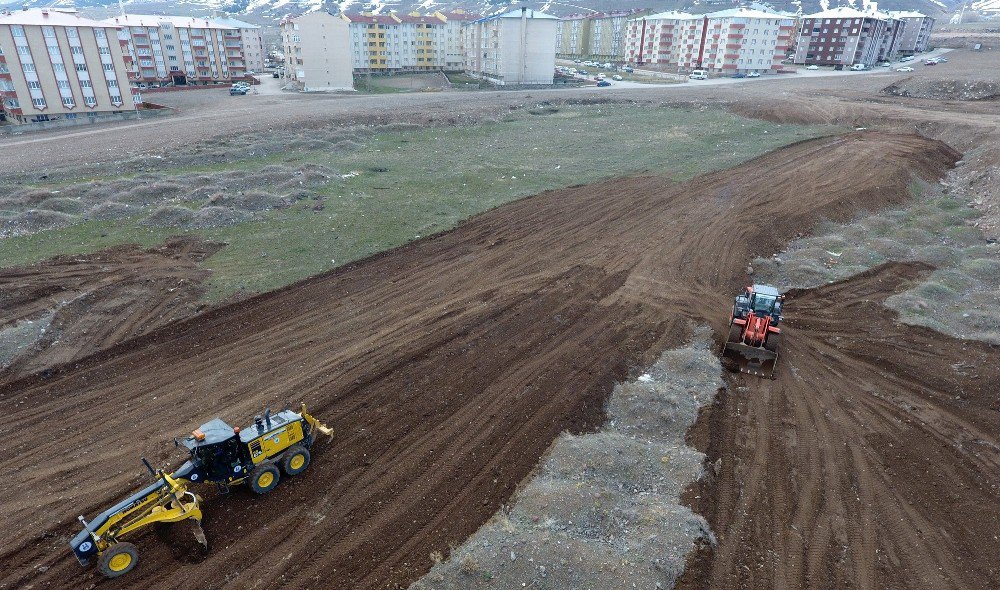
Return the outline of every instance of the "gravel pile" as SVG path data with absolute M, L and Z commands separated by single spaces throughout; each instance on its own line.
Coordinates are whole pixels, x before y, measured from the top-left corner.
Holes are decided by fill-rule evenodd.
M 609 401 L 607 427 L 596 433 L 577 436 L 563 434 L 553 445 L 538 472 L 517 495 L 512 506 L 502 511 L 444 560 L 438 555 L 431 556 L 437 563 L 430 572 L 411 586 L 411 590 L 493 590 L 497 588 L 650 589 L 671 588 L 684 570 L 686 557 L 700 540 L 714 544 L 714 537 L 704 519 L 679 502 L 680 493 L 692 482 L 701 477 L 704 455 L 685 445 L 684 437 L 701 407 L 712 402 L 721 383 L 719 360 L 712 353 L 708 329 L 700 329 L 689 346 L 667 352 L 637 380 L 617 385 Z

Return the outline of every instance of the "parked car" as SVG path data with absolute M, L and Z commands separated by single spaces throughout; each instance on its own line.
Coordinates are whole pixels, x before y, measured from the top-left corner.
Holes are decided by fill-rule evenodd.
M 944 63 L 948 62 L 948 59 L 942 56 L 934 59 L 939 63 Z
M 905 56 L 898 61 L 903 62 L 909 62 L 914 60 L 915 59 L 914 56 Z
M 905 67 L 897 68 L 896 71 L 899 72 L 913 72 L 915 68 L 908 66 L 903 66 Z
M 694 80 L 708 80 L 708 74 L 706 70 L 702 70 L 693 70 L 689 75 L 689 79 Z
M 623 67 L 622 70 L 627 73 L 634 73 L 634 68 L 627 66 L 625 67 Z
M 245 95 L 249 92 L 247 89 L 240 87 L 234 87 L 229 88 L 229 94 L 232 96 L 241 95 L 239 96 Z
M 924 64 L 927 66 L 930 66 L 937 65 L 938 62 L 936 60 L 932 59 L 927 59 L 929 60 L 925 60 Z
M 739 72 L 735 74 L 734 73 L 733 78 L 739 79 L 746 78 L 747 76 L 745 73 Z
M 878 65 L 881 67 L 891 67 L 892 64 L 890 62 L 886 61 L 884 62 L 882 62 Z
M 280 78 L 280 76 L 278 72 L 273 72 L 272 76 L 276 79 Z
M 586 70 L 579 70 L 577 73 L 580 75 L 585 76 L 589 75 L 589 72 Z
M 855 71 L 862 71 L 867 69 L 867 66 L 863 63 L 856 63 L 856 64 L 851 65 L 850 70 Z
M 597 84 L 598 87 L 607 87 L 612 86 L 612 83 L 606 80 L 600 80 Z
M 818 70 L 819 68 L 819 66 L 815 65 L 810 65 L 805 68 L 808 70 Z
M 612 76 L 612 79 L 616 81 L 622 81 L 623 79 L 624 78 L 620 75 L 616 75 L 618 74 Z
M 750 72 L 746 75 L 750 78 L 755 78 L 760 77 L 760 73 L 755 71 L 751 72 Z

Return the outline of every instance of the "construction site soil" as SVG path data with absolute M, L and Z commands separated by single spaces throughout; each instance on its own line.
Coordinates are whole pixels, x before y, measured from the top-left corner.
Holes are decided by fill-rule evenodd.
M 174 587 L 179 577 L 216 587 L 403 588 L 428 570 L 433 559 L 473 533 L 508 499 L 559 433 L 597 428 L 613 384 L 686 336 L 691 319 L 723 333 L 726 311 L 752 257 L 777 251 L 823 218 L 839 221 L 911 199 L 913 178 L 935 183 L 961 156 L 946 144 L 910 133 L 860 132 L 793 144 L 737 167 L 678 183 L 647 175 L 542 193 L 480 215 L 454 229 L 287 287 L 162 327 L 89 356 L 0 386 L 0 405 L 7 410 L 0 426 L 0 521 L 7 539 L 0 553 L 0 588 Z M 792 293 L 778 381 L 738 378 L 692 436 L 714 457 L 727 457 L 702 510 L 717 529 L 719 547 L 689 572 L 686 584 L 725 587 L 987 588 L 997 586 L 996 499 L 998 464 L 995 349 L 898 323 L 880 301 L 929 269 L 915 263 L 889 265 L 829 287 Z M 316 450 L 310 472 L 259 498 L 241 489 L 224 498 L 206 490 L 205 527 L 211 550 L 201 555 L 184 527 L 138 537 L 142 563 L 127 578 L 112 582 L 79 567 L 65 546 L 79 514 L 92 515 L 143 483 L 140 455 L 165 468 L 181 460 L 169 440 L 215 415 L 240 425 L 264 407 L 301 401 L 336 430 L 335 440 Z

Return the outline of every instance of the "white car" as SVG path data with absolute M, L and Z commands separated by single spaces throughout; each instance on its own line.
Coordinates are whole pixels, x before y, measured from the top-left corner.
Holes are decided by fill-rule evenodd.
M 612 76 L 612 79 L 616 81 L 622 81 L 623 79 L 624 78 L 620 75 L 616 75 L 618 74 Z
M 905 66 L 906 67 L 897 68 L 896 71 L 899 72 L 913 72 L 914 68 L 913 67 Z
M 751 72 L 750 71 L 747 75 L 748 78 L 755 78 L 760 77 L 760 73 L 755 71 Z
M 818 70 L 819 68 L 819 66 L 815 65 L 811 65 L 806 67 L 807 70 Z
M 708 80 L 708 74 L 706 70 L 693 70 L 689 76 L 689 80 Z

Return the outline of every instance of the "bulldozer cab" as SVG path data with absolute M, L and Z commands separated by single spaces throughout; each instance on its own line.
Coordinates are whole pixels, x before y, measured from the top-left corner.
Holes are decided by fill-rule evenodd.
M 751 312 L 758 316 L 766 315 L 771 317 L 772 325 L 777 325 L 781 317 L 781 303 L 782 297 L 776 288 L 766 285 L 754 285 L 745 289 L 736 299 L 733 316 L 743 319 Z

